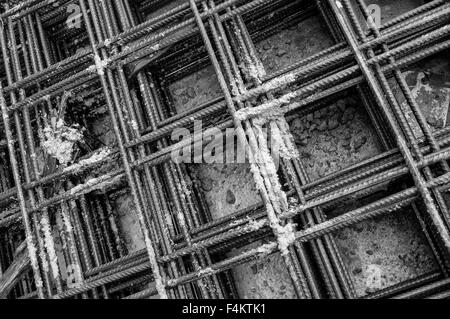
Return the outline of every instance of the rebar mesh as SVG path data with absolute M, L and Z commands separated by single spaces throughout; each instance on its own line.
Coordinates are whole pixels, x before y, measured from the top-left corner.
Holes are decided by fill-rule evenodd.
M 362 0 L 300 1 L 301 0 L 143 1 L 105 0 L 51 1 L 27 0 L 5 8 L 0 15 L 0 43 L 3 62 L 0 68 L 2 122 L 0 122 L 0 296 L 13 298 L 243 298 L 261 296 L 287 298 L 449 297 L 450 217 L 448 203 L 450 132 L 443 117 L 432 118 L 423 112 L 442 96 L 423 99 L 408 79 L 411 70 L 420 70 L 430 59 L 448 59 L 450 8 L 448 1 L 400 1 L 398 16 L 383 18 L 379 26 L 371 19 L 368 4 Z M 362 261 L 349 254 L 346 238 L 363 247 L 364 227 L 403 224 L 409 247 L 419 248 L 422 257 L 397 256 L 402 266 L 420 264 L 423 270 L 385 279 L 379 272 L 382 256 L 368 267 L 354 266 Z M 175 128 L 185 127 L 192 135 L 193 147 L 209 128 L 224 132 L 234 127 L 237 140 L 249 146 L 248 158 L 265 159 L 217 169 L 206 164 L 174 163 L 171 152 L 184 145 L 170 137 Z M 236 189 L 219 192 L 231 206 L 217 205 L 218 198 L 206 193 L 221 179 L 235 180 Z M 278 136 L 281 158 L 277 169 L 269 153 L 275 145 L 268 145 L 261 132 Z M 295 48 L 287 53 L 283 46 L 266 48 L 273 37 L 293 35 L 295 43 L 286 37 L 286 46 Z M 333 149 L 334 160 L 317 169 L 320 156 Z M 186 86 L 191 82 L 205 83 L 205 94 Z M 380 239 L 381 248 L 389 248 L 397 238 Z M 448 108 L 448 83 L 442 86 L 443 103 Z M 123 204 L 134 217 L 122 217 Z M 261 271 L 259 261 L 269 260 L 269 265 Z M 263 280 L 257 288 L 246 282 Z M 235 205 L 236 200 L 246 199 L 246 205 Z M 125 222 L 131 235 L 122 234 Z M 199 132 L 195 126 L 200 120 L 204 125 Z M 358 133 L 363 126 L 368 130 L 365 136 Z M 301 37 L 295 27 L 307 30 Z M 139 236 L 139 246 L 129 237 Z

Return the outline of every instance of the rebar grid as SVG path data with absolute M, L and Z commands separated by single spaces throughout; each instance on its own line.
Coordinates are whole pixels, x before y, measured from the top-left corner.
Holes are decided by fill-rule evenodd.
M 267 75 L 253 42 L 277 31 L 256 26 L 254 32 L 245 20 L 247 14 L 264 15 L 273 8 L 294 6 L 296 1 L 188 1 L 144 22 L 126 0 L 106 1 L 81 0 L 69 1 L 54 9 L 51 1 L 28 0 L 1 13 L 0 36 L 5 78 L 0 97 L 3 121 L 0 127 L 0 148 L 7 148 L 8 157 L 2 158 L 0 205 L 0 227 L 23 227 L 32 273 L 27 272 L 12 293 L 15 297 L 63 298 L 144 298 L 157 295 L 162 298 L 220 298 L 239 297 L 229 270 L 238 265 L 276 253 L 281 255 L 298 298 L 357 298 L 354 285 L 334 239 L 333 232 L 365 220 L 411 207 L 422 227 L 440 270 L 372 294 L 369 298 L 392 297 L 448 297 L 448 263 L 450 243 L 450 216 L 442 194 L 449 186 L 450 130 L 431 131 L 400 70 L 410 65 L 449 48 L 449 4 L 445 1 L 432 1 L 379 27 L 371 23 L 366 31 L 355 11 L 369 18 L 365 1 L 299 1 L 302 15 L 318 14 L 332 36 L 336 45 Z M 270 147 L 262 136 L 263 127 L 282 134 L 282 145 L 291 150 L 293 138 L 286 120 L 293 112 L 307 114 L 349 89 L 358 93 L 384 148 L 381 154 L 316 180 L 310 178 L 297 154 L 283 154 L 278 173 L 272 161 L 250 161 L 251 172 L 261 198 L 259 203 L 219 219 L 212 219 L 188 174 L 186 165 L 172 162 L 170 153 L 187 143 L 171 143 L 170 134 L 178 127 L 194 128 L 194 121 L 218 118 L 215 124 L 221 131 L 234 126 L 240 143 L 249 146 L 249 159 L 268 158 Z M 66 109 L 68 95 L 93 95 L 92 87 L 106 105 L 116 140 L 116 148 L 88 149 L 78 162 L 69 166 L 59 165 L 47 157 L 45 169 L 40 168 L 38 155 L 44 131 L 52 115 Z M 205 65 L 212 65 L 221 90 L 220 97 L 179 113 L 168 107 L 166 84 Z M 117 221 L 111 208 L 108 190 L 129 188 L 145 242 L 145 249 L 130 253 L 125 252 L 117 231 Z M 351 196 L 362 198 L 382 185 L 407 179 L 400 189 L 329 220 L 324 211 Z M 387 80 L 389 76 L 395 79 L 424 137 L 416 138 Z M 54 241 L 56 231 L 63 242 L 65 259 L 73 265 L 76 284 L 70 287 L 63 280 Z M 80 9 L 80 26 L 72 29 L 54 27 L 65 23 L 68 11 L 63 9 L 72 4 Z M 269 239 L 268 243 L 231 257 L 222 257 L 232 248 L 261 238 Z M 65 39 L 77 38 L 84 46 L 77 52 Z M 142 1 L 141 9 L 158 7 L 158 2 Z M 189 142 L 195 145 L 202 136 L 198 134 Z M 290 187 L 284 188 L 279 179 L 285 179 Z

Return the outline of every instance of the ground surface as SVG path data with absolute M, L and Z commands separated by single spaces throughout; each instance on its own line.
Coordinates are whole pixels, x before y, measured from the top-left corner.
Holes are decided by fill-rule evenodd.
M 340 231 L 334 235 L 345 263 L 349 269 L 358 295 L 362 296 L 436 269 L 436 263 L 410 208 L 391 215 L 367 221 Z M 355 95 L 345 99 L 334 102 L 319 111 L 300 118 L 294 118 L 289 124 L 309 179 L 314 180 L 380 153 L 381 147 L 375 132 L 360 100 Z M 189 167 L 191 176 L 198 179 L 213 219 L 225 216 L 261 201 L 247 164 L 196 164 Z M 256 44 L 258 55 L 269 74 L 332 45 L 332 41 L 317 17 L 313 17 L 286 29 Z M 437 128 L 446 125 L 450 94 L 448 58 L 444 55 L 404 72 L 416 99 L 432 127 Z M 295 298 L 295 292 L 280 254 L 274 254 L 268 258 L 236 267 L 232 271 L 239 296 L 245 298 Z M 169 89 L 177 112 L 181 112 L 219 96 L 221 92 L 212 67 L 207 67 L 170 85 Z M 124 193 L 114 201 L 121 221 L 121 226 L 127 248 L 132 251 L 144 248 L 137 221 L 134 217 L 134 209 L 130 196 Z M 382 7 L 382 23 L 419 5 L 423 1 L 374 1 Z M 101 118 L 96 128 L 105 144 L 111 143 L 110 129 Z M 353 205 L 337 206 L 327 213 L 330 218 L 351 209 Z M 263 242 L 258 242 L 230 252 L 228 257 L 245 250 Z
M 357 97 L 350 97 L 352 98 L 342 99 L 322 109 L 301 118 L 296 118 L 290 122 L 290 127 L 308 175 L 311 180 L 319 178 L 347 167 L 378 154 L 382 151 L 376 133 L 373 128 L 361 102 Z

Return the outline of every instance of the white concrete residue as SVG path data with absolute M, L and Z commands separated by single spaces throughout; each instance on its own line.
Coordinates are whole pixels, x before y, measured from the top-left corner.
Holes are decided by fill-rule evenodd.
M 434 87 L 429 83 L 423 83 L 426 76 L 424 72 L 419 72 L 416 77 L 414 87 L 411 88 L 411 94 L 413 98 L 418 104 L 420 107 L 422 112 L 429 123 L 433 123 L 434 128 L 444 128 L 447 124 L 447 117 L 450 100 L 450 89 L 443 87 L 442 88 Z M 422 136 L 421 130 L 406 100 L 401 103 L 401 106 L 416 138 Z M 415 72 L 413 71 L 404 71 L 405 76 L 414 76 Z
M 112 45 L 111 39 L 105 39 L 104 43 L 105 47 L 110 47 L 111 43 Z
M 33 269 L 39 269 L 39 264 L 37 258 L 37 250 L 31 237 L 32 236 L 26 236 L 27 244 L 27 246 L 30 258 L 30 262 L 32 266 Z M 37 289 L 42 289 L 43 285 L 43 283 L 40 276 L 39 278 L 35 275 L 34 277 L 35 281 L 35 285 Z
M 268 194 L 271 199 L 273 204 L 276 211 L 281 211 L 288 208 L 287 198 L 285 193 L 282 191 L 277 172 L 277 168 L 271 153 L 269 150 L 266 139 L 263 132 L 262 127 L 256 123 L 254 123 L 254 129 L 259 148 L 256 154 L 254 154 L 259 162 L 256 163 L 262 163 L 263 168 L 264 168 L 261 172 L 262 177 L 266 179 L 271 185 L 272 190 L 273 194 L 270 193 Z
M 152 51 L 156 51 L 160 49 L 160 44 L 156 44 L 154 45 L 150 48 Z
M 64 120 L 60 119 L 54 123 L 50 126 L 46 126 L 44 129 L 44 140 L 42 144 L 44 149 L 46 153 L 52 156 L 58 160 L 60 165 L 66 165 L 72 161 L 73 152 L 74 144 L 82 139 L 83 135 L 78 128 L 65 126 Z
M 255 260 L 233 267 L 232 272 L 239 298 L 265 298 L 274 299 L 281 298 L 288 299 L 297 297 L 288 271 L 280 253 L 275 251 L 278 243 L 274 242 L 256 241 L 256 242 L 238 249 L 233 250 L 228 257 L 233 257 L 243 253 L 256 252 L 259 258 Z
M 133 120 L 129 122 L 130 125 L 133 130 L 137 132 L 139 131 L 139 127 L 136 121 Z
M 286 111 L 278 110 L 277 108 L 281 106 L 290 102 L 292 98 L 296 97 L 296 92 L 291 92 L 271 101 L 252 108 L 244 108 L 236 111 L 235 116 L 238 120 L 242 121 L 250 117 L 265 116 L 268 114 L 273 114 L 274 110 L 272 109 L 276 109 L 277 114 L 281 115 Z M 283 75 L 263 84 L 262 86 L 258 88 L 259 93 L 269 92 L 275 89 L 280 89 L 283 87 L 293 83 L 296 80 L 297 76 L 295 73 L 288 73 L 290 74 Z
M 109 61 L 108 59 L 103 60 L 97 55 L 95 55 L 94 60 L 95 58 L 95 63 L 98 75 L 104 75 L 104 70 L 107 66 Z
M 45 248 L 48 254 L 51 270 L 52 270 L 53 278 L 57 280 L 59 277 L 59 272 L 58 261 L 52 235 L 50 223 L 47 216 L 43 215 L 40 221 L 43 233 L 44 233 L 44 242 Z

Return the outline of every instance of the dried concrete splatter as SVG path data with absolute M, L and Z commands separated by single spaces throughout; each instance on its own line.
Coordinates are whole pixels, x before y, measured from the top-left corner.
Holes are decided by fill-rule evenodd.
M 267 298 L 270 299 L 291 299 L 297 297 L 288 272 L 282 257 L 280 253 L 275 253 L 265 258 L 234 267 L 232 271 L 234 277 L 237 290 L 240 298 L 251 299 Z M 263 245 L 264 241 L 258 241 L 242 248 L 233 250 L 229 255 L 231 257 L 250 249 Z
M 114 210 L 117 214 L 119 221 L 119 226 L 122 237 L 125 245 L 129 253 L 137 251 L 146 248 L 142 232 L 140 226 L 139 221 L 135 213 L 135 208 L 132 197 L 129 193 L 125 193 L 119 195 L 114 201 Z
M 448 116 L 450 102 L 450 63 L 448 59 L 448 51 L 423 61 L 418 65 L 412 66 L 406 70 L 403 74 L 414 98 L 432 131 L 449 125 Z M 390 83 L 396 97 L 405 113 L 405 115 L 416 137 L 422 136 L 420 128 L 399 87 L 392 78 Z
M 237 211 L 256 204 L 262 201 L 257 191 L 248 165 L 244 164 L 199 164 L 197 165 L 191 165 L 190 168 L 193 174 L 200 181 L 200 185 L 205 197 L 213 219 L 217 219 L 231 214 Z

